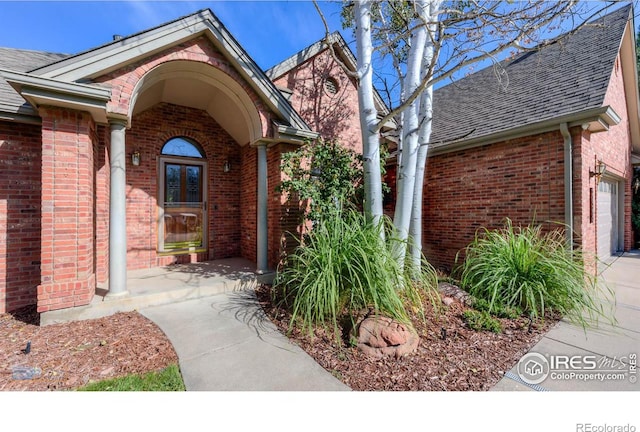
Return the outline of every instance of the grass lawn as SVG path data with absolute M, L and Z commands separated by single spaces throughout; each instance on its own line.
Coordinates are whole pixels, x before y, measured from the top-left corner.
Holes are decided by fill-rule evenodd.
M 174 364 L 158 372 L 150 372 L 143 375 L 129 375 L 122 377 L 91 383 L 78 389 L 78 391 L 186 391 L 178 366 Z

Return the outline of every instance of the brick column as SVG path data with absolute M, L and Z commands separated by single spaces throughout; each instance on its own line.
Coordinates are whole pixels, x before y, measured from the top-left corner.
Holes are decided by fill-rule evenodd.
M 41 282 L 37 291 L 38 312 L 42 312 L 89 304 L 95 292 L 94 239 L 94 183 L 93 142 L 95 138 L 95 124 L 89 114 L 58 108 L 46 108 L 40 110 L 42 121 L 42 211 L 41 234 Z

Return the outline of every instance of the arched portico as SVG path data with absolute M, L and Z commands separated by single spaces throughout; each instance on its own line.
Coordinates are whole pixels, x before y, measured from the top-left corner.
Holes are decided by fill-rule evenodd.
M 110 167 L 109 295 L 118 295 L 126 293 L 127 245 L 126 232 L 127 220 L 138 220 L 131 215 L 133 209 L 121 211 L 122 207 L 127 208 L 127 197 L 136 186 L 135 176 L 140 176 L 141 168 L 130 164 L 127 156 L 142 146 L 139 135 L 130 133 L 136 129 L 136 118 L 149 118 L 143 114 L 160 106 L 172 106 L 183 107 L 188 111 L 201 113 L 198 121 L 181 124 L 174 118 L 156 118 L 159 124 L 175 124 L 174 130 L 182 130 L 194 140 L 201 136 L 209 150 L 203 160 L 211 166 L 212 175 L 206 177 L 203 189 L 212 191 L 210 196 L 202 198 L 206 217 L 203 229 L 221 230 L 219 219 L 214 213 L 228 204 L 221 201 L 220 183 L 227 181 L 231 177 L 242 184 L 242 176 L 250 176 L 256 204 L 250 217 L 255 221 L 256 261 L 256 270 L 260 273 L 267 271 L 267 157 L 265 135 L 268 129 L 267 120 L 271 114 L 260 111 L 254 102 L 255 96 L 233 77 L 214 66 L 199 61 L 173 60 L 156 66 L 140 77 L 132 89 L 129 97 L 123 97 L 119 91 L 121 100 L 129 100 L 128 117 L 113 115 L 111 120 Z M 218 135 L 205 123 L 215 123 L 232 139 L 239 152 L 256 152 L 255 167 L 245 172 L 225 173 L 225 177 L 217 177 L 223 164 L 218 158 L 231 150 L 221 150 L 211 135 Z M 164 215 L 164 197 L 159 196 L 166 192 L 164 171 L 167 160 L 156 151 L 163 140 L 179 133 L 163 132 L 168 136 L 148 138 L 155 141 L 156 149 L 147 150 L 142 159 L 156 158 L 155 167 L 148 163 L 143 175 L 156 179 L 159 186 L 155 191 L 151 186 L 145 190 L 155 202 L 158 214 Z M 164 249 L 160 231 L 166 228 L 162 219 L 157 219 L 159 227 L 149 228 L 148 236 L 160 238 L 157 255 L 165 257 L 170 253 Z M 207 259 L 217 256 L 211 250 L 216 247 L 213 243 L 209 249 L 205 247 L 196 251 Z M 241 219 L 248 218 L 248 214 L 234 214 Z M 129 181 L 124 167 L 130 165 Z M 257 151 L 248 144 L 257 143 Z M 127 133 L 122 126 L 125 122 L 128 128 Z M 121 77 L 111 82 L 123 82 Z M 235 229 L 242 230 L 241 225 L 236 224 Z M 224 165 L 230 167 L 229 161 L 225 160 Z M 157 234 L 153 236 L 153 229 L 157 229 Z M 157 171 L 149 174 L 154 167 Z M 129 142 L 129 134 L 134 142 Z
M 175 60 L 160 64 L 145 74 L 134 87 L 130 97 L 128 116 L 130 122 L 133 115 L 161 102 L 165 102 L 204 110 L 222 126 L 236 141 L 240 146 L 255 142 L 267 135 L 267 114 L 259 112 L 247 91 L 233 78 L 214 66 L 197 61 Z

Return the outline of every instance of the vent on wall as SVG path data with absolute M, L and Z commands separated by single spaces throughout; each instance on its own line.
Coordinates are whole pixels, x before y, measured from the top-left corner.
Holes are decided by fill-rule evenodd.
M 327 93 L 333 95 L 337 93 L 338 91 L 338 85 L 336 80 L 330 77 L 329 77 L 325 79 L 324 84 L 325 89 Z

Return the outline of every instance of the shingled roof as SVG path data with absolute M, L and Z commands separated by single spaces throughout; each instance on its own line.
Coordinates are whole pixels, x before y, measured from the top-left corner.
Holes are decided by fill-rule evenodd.
M 603 106 L 605 95 L 627 22 L 632 17 L 630 4 L 584 26 L 574 33 L 554 43 L 533 51 L 529 51 L 499 63 L 498 67 L 491 66 L 436 90 L 434 94 L 434 111 L 432 141 L 434 147 L 442 150 L 458 137 L 465 136 L 464 141 L 492 135 L 507 130 L 552 119 Z
M 53 53 L 0 47 L 0 69 L 5 69 L 18 72 L 26 72 L 36 68 L 56 62 L 69 56 L 66 54 Z M 31 110 L 20 95 L 0 76 L 0 111 L 15 113 L 31 113 Z

